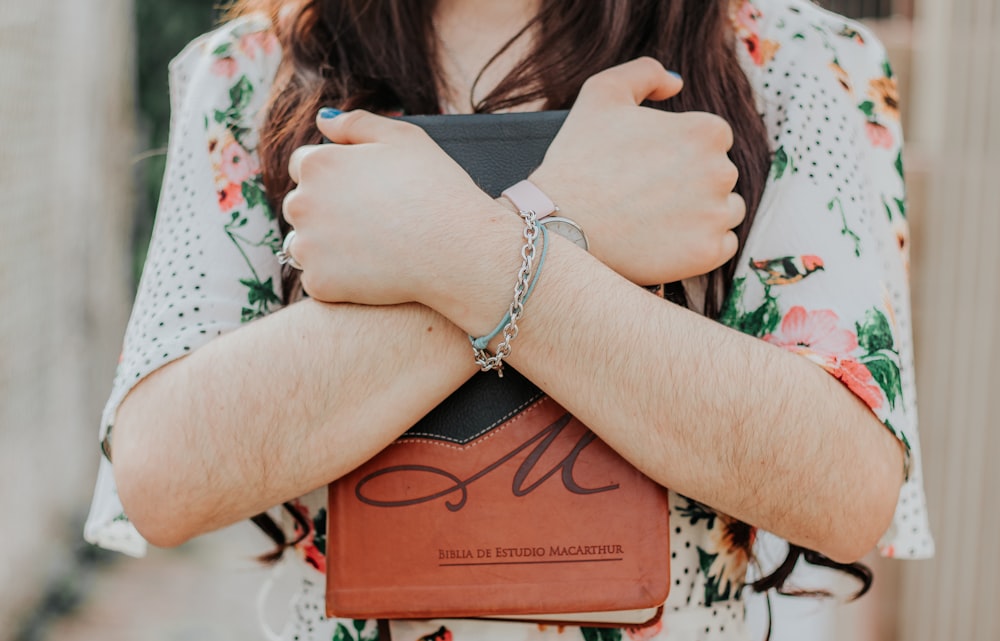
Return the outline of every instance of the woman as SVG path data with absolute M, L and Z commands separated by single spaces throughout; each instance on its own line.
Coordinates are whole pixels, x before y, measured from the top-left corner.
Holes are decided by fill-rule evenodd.
M 487 334 L 510 304 L 525 224 L 506 200 L 490 200 L 420 131 L 386 114 L 573 108 L 533 180 L 591 238 L 589 253 L 552 234 L 544 267 L 506 359 L 647 475 L 671 490 L 672 589 L 660 624 L 628 635 L 660 639 L 743 639 L 741 593 L 755 527 L 765 528 L 833 563 L 852 564 L 878 542 L 883 554 L 917 557 L 931 553 L 923 506 L 914 408 L 897 99 L 884 51 L 865 30 L 802 0 L 479 1 L 259 1 L 238 4 L 235 20 L 192 44 L 172 65 L 173 133 L 160 213 L 102 435 L 113 432 L 114 481 L 105 460 L 87 536 L 101 544 L 141 553 L 145 541 L 169 546 L 292 500 L 299 557 L 323 570 L 323 497 L 313 492 L 371 457 L 476 372 L 467 337 Z M 392 622 L 393 639 L 619 638 L 623 632 L 472 621 Z M 376 623 L 322 619 L 322 575 L 307 572 L 288 639 L 374 638 Z M 692 312 L 635 286 L 683 280 Z M 290 226 L 297 232 L 285 248 L 300 271 L 281 271 L 276 255 Z

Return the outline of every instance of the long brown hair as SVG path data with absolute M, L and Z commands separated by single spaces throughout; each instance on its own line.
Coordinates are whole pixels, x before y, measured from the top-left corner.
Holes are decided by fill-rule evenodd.
M 686 79 L 682 93 L 667 101 L 650 105 L 670 111 L 707 111 L 723 117 L 734 130 L 735 143 L 729 155 L 741 173 L 735 191 L 745 199 L 748 214 L 736 231 L 742 250 L 762 195 L 770 165 L 767 131 L 756 109 L 752 89 L 737 60 L 730 12 L 732 0 L 542 0 L 538 14 L 494 56 L 493 61 L 529 29 L 535 30 L 537 47 L 473 108 L 482 114 L 541 100 L 545 109 L 570 109 L 584 81 L 596 72 L 641 56 L 651 56 Z M 238 0 L 231 11 L 233 16 L 259 10 L 270 15 L 283 51 L 261 136 L 260 151 L 268 200 L 276 212 L 285 196 L 294 186 L 285 168 L 293 149 L 321 141 L 313 122 L 321 106 L 414 114 L 439 114 L 442 102 L 433 19 L 433 0 Z M 799 555 L 814 563 L 837 567 L 862 579 L 866 591 L 871 578 L 855 564 L 842 566 L 794 545 L 788 559 L 776 573 L 754 584 L 759 588 L 781 587 Z M 704 314 L 715 319 L 730 289 L 740 254 L 708 275 Z M 269 558 L 276 558 L 287 543 L 281 530 L 264 514 L 254 519 L 280 546 Z M 298 286 L 298 272 L 287 268 L 282 278 L 286 300 Z M 298 519 L 298 510 L 285 505 Z M 282 234 L 289 230 L 281 218 Z

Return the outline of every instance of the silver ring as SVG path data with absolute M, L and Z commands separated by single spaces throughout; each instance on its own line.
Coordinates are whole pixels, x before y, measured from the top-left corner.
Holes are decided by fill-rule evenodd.
M 284 239 L 281 250 L 275 254 L 280 265 L 288 265 L 293 268 L 300 271 L 303 269 L 301 265 L 290 253 L 290 246 L 297 232 L 293 229 L 288 233 Z

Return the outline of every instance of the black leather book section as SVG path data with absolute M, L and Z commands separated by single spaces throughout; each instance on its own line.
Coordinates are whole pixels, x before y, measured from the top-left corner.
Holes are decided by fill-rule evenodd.
M 502 190 L 527 177 L 541 164 L 548 146 L 558 132 L 568 112 L 563 111 L 529 113 L 414 116 L 401 118 L 423 128 L 439 146 L 464 168 L 483 191 L 496 199 Z M 494 372 L 479 372 L 405 433 L 402 438 L 432 438 L 462 444 L 468 443 L 501 424 L 545 394 L 507 364 L 502 379 Z M 471 344 L 468 355 L 472 358 Z
M 439 146 L 461 166 L 486 193 L 495 199 L 506 188 L 527 177 L 540 165 L 549 146 L 567 116 L 567 110 L 528 113 L 414 116 L 400 118 L 423 128 Z

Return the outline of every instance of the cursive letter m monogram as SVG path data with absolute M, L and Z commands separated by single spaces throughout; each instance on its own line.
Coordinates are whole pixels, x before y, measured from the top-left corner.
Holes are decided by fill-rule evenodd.
M 519 497 L 530 494 L 558 472 L 565 488 L 572 493 L 582 495 L 601 493 L 618 489 L 617 483 L 595 488 L 584 488 L 577 483 L 573 475 L 573 468 L 582 451 L 596 439 L 595 435 L 588 431 L 581 437 L 570 452 L 537 480 L 527 485 L 526 481 L 544 455 L 567 426 L 572 418 L 571 414 L 566 414 L 497 460 L 464 480 L 447 470 L 425 465 L 401 465 L 384 468 L 371 473 L 360 480 L 355 488 L 355 495 L 361 502 L 374 507 L 402 507 L 426 503 L 458 493 L 457 500 L 453 498 L 444 501 L 448 511 L 457 512 L 464 507 L 468 499 L 468 486 L 494 471 L 522 452 L 534 446 L 515 473 L 512 482 L 512 493 Z M 443 489 L 420 497 L 395 500 L 379 499 L 366 495 L 364 487 L 377 478 L 408 473 L 423 473 L 442 477 L 453 483 Z

